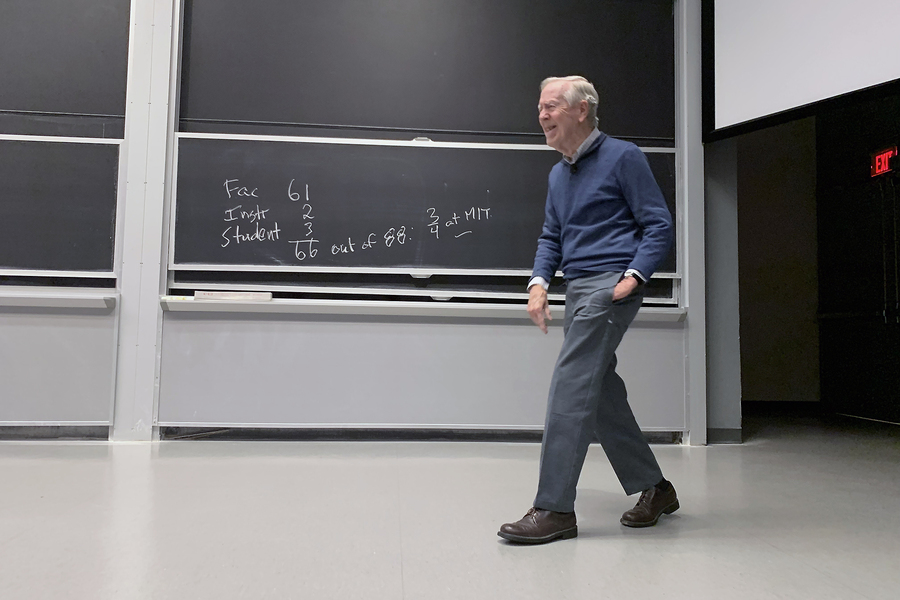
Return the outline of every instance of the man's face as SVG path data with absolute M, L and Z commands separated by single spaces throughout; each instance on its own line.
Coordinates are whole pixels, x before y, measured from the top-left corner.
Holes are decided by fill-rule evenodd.
M 584 137 L 585 121 L 587 116 L 586 101 L 581 102 L 584 106 L 569 106 L 563 96 L 565 90 L 569 83 L 564 81 L 550 82 L 541 92 L 538 108 L 539 112 L 539 122 L 545 135 L 547 145 L 567 156 L 571 156 L 577 149 Z

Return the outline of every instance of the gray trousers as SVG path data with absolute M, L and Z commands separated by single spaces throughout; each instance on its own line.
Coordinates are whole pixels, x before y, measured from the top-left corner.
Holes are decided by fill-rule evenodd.
M 567 285 L 563 345 L 552 376 L 542 447 L 538 491 L 534 503 L 537 508 L 561 512 L 574 512 L 576 487 L 589 445 L 593 441 L 600 442 L 621 484 L 628 495 L 648 489 L 664 479 L 659 466 L 628 405 L 625 384 L 616 371 L 616 349 L 641 305 L 643 295 L 640 291 L 616 302 L 612 301 L 613 290 L 622 273 L 602 273 L 570 280 Z

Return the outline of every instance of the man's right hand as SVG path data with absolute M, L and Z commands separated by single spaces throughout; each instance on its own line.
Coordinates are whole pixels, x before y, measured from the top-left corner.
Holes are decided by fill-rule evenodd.
M 531 320 L 546 334 L 548 331 L 545 320 L 552 320 L 552 318 L 549 307 L 547 292 L 540 284 L 534 284 L 529 289 L 529 300 L 527 308 Z

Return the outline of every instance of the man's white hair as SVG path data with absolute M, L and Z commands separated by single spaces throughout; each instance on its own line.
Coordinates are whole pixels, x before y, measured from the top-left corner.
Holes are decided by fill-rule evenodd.
M 597 92 L 593 85 L 582 76 L 566 76 L 564 77 L 549 77 L 543 80 L 540 85 L 541 92 L 548 84 L 561 81 L 569 83 L 564 92 L 563 96 L 569 106 L 575 106 L 583 100 L 586 100 L 588 104 L 588 118 L 593 120 L 595 128 L 599 122 L 597 115 L 597 110 L 599 99 Z

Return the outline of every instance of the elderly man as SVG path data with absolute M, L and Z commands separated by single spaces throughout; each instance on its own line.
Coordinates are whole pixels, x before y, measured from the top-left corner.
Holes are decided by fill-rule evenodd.
M 578 535 L 574 507 L 577 483 L 590 442 L 599 440 L 626 494 L 642 493 L 636 507 L 624 513 L 620 523 L 632 527 L 654 526 L 662 514 L 669 514 L 680 508 L 674 488 L 665 478 L 628 405 L 625 384 L 616 371 L 616 349 L 642 303 L 643 286 L 666 255 L 673 239 L 671 215 L 643 153 L 633 144 L 609 137 L 597 129 L 597 92 L 583 77 L 548 78 L 540 85 L 539 120 L 548 144 L 564 157 L 550 172 L 543 230 L 539 239 L 529 293 L 528 313 L 536 325 L 546 334 L 546 319 L 551 319 L 546 289 L 557 268 L 563 271 L 567 284 L 563 344 L 551 382 L 542 449 L 538 490 L 533 506 L 519 522 L 503 524 L 497 535 L 515 542 L 536 544 Z

